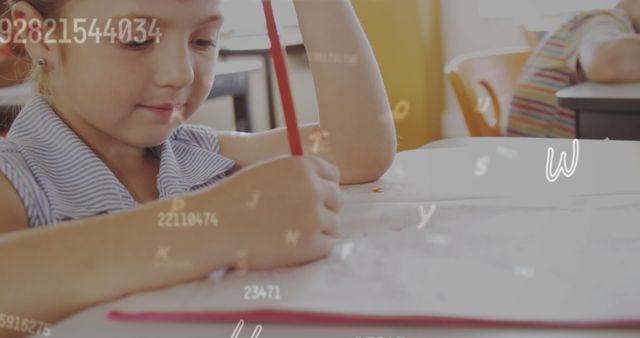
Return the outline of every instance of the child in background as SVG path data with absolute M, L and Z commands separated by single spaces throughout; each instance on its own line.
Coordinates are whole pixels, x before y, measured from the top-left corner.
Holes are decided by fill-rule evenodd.
M 314 134 L 326 135 L 331 151 L 307 157 L 291 158 L 284 128 L 253 134 L 215 132 L 209 128 L 182 124 L 206 99 L 212 86 L 222 21 L 217 0 L 12 0 L 12 19 L 26 22 L 67 19 L 71 39 L 75 20 L 97 21 L 96 27 L 104 27 L 110 17 L 116 25 L 119 20 L 147 18 L 131 40 L 88 39 L 82 43 L 61 44 L 21 37 L 34 64 L 39 95 L 26 105 L 14 121 L 6 140 L 0 140 L 0 234 L 0 265 L 1 269 L 0 312 L 52 323 L 81 309 L 128 294 L 194 280 L 243 260 L 245 267 L 259 269 L 304 263 L 328 255 L 338 233 L 338 219 L 342 203 L 339 185 L 376 181 L 392 164 L 396 147 L 395 127 L 378 66 L 349 0 L 294 1 L 306 48 L 311 53 L 330 53 L 357 57 L 358 63 L 331 63 L 320 60 L 310 60 L 320 111 L 320 123 L 299 127 L 305 150 L 317 149 Z M 188 215 L 215 217 L 214 225 L 187 228 L 158 225 L 162 214 Z M 154 267 L 153 261 L 160 248 L 169 248 L 173 259 L 190 262 L 188 269 Z M 140 39 L 155 18 L 163 36 Z M 295 232 L 296 243 L 284 243 Z M 0 329 L 0 337 L 16 333 Z M 61 38 L 60 24 L 52 37 Z
M 509 136 L 576 138 L 576 125 L 575 112 L 558 106 L 556 100 L 556 91 L 587 81 L 609 83 L 640 82 L 640 4 L 639 0 L 622 0 L 616 7 L 608 11 L 593 11 L 577 14 L 543 40 L 526 65 L 516 88 L 510 112 L 508 131 Z

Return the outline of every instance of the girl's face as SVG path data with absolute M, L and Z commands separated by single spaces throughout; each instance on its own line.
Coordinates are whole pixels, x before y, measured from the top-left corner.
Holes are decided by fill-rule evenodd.
M 88 37 L 84 43 L 64 44 L 65 63 L 53 68 L 51 75 L 51 88 L 55 106 L 66 115 L 73 114 L 72 119 L 83 120 L 82 124 L 96 129 L 126 144 L 137 147 L 149 147 L 161 144 L 182 121 L 192 115 L 206 98 L 213 84 L 219 33 L 222 21 L 217 0 L 71 0 L 63 13 L 68 22 L 69 39 L 82 38 L 81 33 L 74 33 L 74 25 L 89 30 L 95 19 L 96 25 L 101 34 L 110 17 L 117 35 L 119 24 L 124 17 L 123 27 L 131 23 L 132 37 L 140 41 L 145 37 L 145 42 L 111 40 L 110 36 L 102 35 L 98 44 L 95 37 Z M 157 19 L 155 29 L 151 31 L 153 19 Z M 156 44 L 154 34 L 161 33 Z M 144 27 L 138 27 L 144 21 Z

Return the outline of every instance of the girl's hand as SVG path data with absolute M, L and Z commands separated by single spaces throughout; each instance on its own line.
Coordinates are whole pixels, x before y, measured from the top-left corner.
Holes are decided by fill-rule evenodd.
M 237 264 L 242 268 L 260 269 L 299 264 L 322 258 L 329 254 L 338 234 L 339 213 L 343 203 L 339 186 L 340 178 L 339 170 L 328 162 L 317 157 L 281 157 L 274 160 L 259 163 L 236 174 L 217 189 L 211 189 L 224 198 L 224 209 L 219 209 L 220 225 L 231 227 L 224 231 Z

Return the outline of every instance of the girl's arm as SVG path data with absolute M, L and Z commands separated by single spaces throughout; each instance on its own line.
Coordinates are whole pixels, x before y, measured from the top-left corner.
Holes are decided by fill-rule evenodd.
M 597 82 L 610 83 L 614 83 L 635 82 L 640 81 L 640 69 L 638 60 L 640 60 L 640 35 L 636 34 L 596 34 L 584 40 L 581 46 L 579 58 L 581 68 L 588 80 Z
M 301 126 L 300 132 L 306 154 L 312 154 L 317 150 L 316 154 L 337 166 L 342 172 L 342 184 L 364 183 L 376 180 L 386 171 L 393 161 L 397 147 L 395 129 L 387 96 L 379 69 L 370 45 L 349 0 L 312 1 L 306 0 L 294 0 L 302 34 L 308 54 L 316 88 L 320 114 L 320 124 Z M 220 138 L 221 150 L 224 155 L 234 159 L 241 166 L 290 152 L 285 128 L 252 134 L 232 133 L 221 133 Z M 323 132 L 327 134 L 326 143 L 332 150 L 324 152 L 325 144 L 317 145 Z
M 0 173 L 0 314 L 32 320 L 53 323 L 86 307 L 115 299 L 130 293 L 160 288 L 205 277 L 211 272 L 240 263 L 241 258 L 250 270 L 302 264 L 325 256 L 330 253 L 338 234 L 339 214 L 342 205 L 338 169 L 320 159 L 309 157 L 281 157 L 248 168 L 213 187 L 170 200 L 156 201 L 135 209 L 28 230 L 24 208 L 20 198 L 4 175 Z M 6 321 L 0 316 L 0 338 L 24 336 L 18 331 L 6 329 Z M 185 227 L 181 220 L 192 214 L 207 224 Z M 292 246 L 287 244 L 286 235 L 291 232 L 297 233 L 298 243 Z M 167 221 L 166 215 L 172 211 L 178 214 L 178 220 Z
M 153 203 L 134 210 L 80 220 L 31 230 L 27 229 L 23 206 L 6 178 L 0 173 L 0 215 L 4 215 L 0 221 L 0 314 L 49 323 L 53 323 L 86 307 L 123 296 L 127 292 L 163 287 L 199 278 L 214 270 L 230 265 L 232 257 L 224 254 L 231 251 L 224 236 L 214 236 L 210 228 L 171 229 L 158 227 L 158 214 L 171 210 L 173 202 L 169 200 Z M 19 331 L 6 328 L 6 321 L 0 328 L 0 337 L 16 337 L 25 335 Z M 187 197 L 184 212 L 197 211 L 200 202 Z M 164 267 L 161 255 L 167 247 L 168 258 L 183 265 L 171 267 L 171 261 Z M 23 221 L 17 226 L 10 227 L 8 221 Z M 19 227 L 24 230 L 7 232 Z

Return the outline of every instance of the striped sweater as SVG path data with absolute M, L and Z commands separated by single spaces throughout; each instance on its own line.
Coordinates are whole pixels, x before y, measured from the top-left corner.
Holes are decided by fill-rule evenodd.
M 575 112 L 558 106 L 555 93 L 560 90 L 577 84 L 585 80 L 579 75 L 578 62 L 580 43 L 588 35 L 594 33 L 635 33 L 632 22 L 623 10 L 616 8 L 609 11 L 590 11 L 577 14 L 547 36 L 541 43 L 529 59 L 517 84 L 511 104 L 508 127 L 508 136 L 536 137 L 576 138 L 576 123 Z

